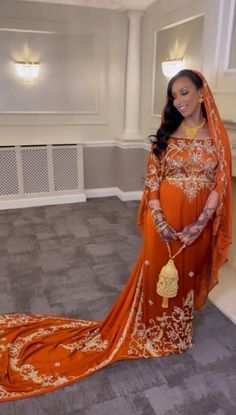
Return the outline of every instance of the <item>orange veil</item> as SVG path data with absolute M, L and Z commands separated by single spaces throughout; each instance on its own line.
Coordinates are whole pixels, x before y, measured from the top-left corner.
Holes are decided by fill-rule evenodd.
M 203 85 L 202 90 L 202 94 L 206 111 L 210 134 L 214 141 L 217 149 L 219 161 L 216 174 L 216 189 L 220 197 L 214 221 L 213 234 L 213 256 L 211 282 L 208 291 L 210 291 L 218 282 L 218 274 L 219 268 L 228 260 L 228 250 L 232 240 L 232 197 L 231 178 L 232 174 L 231 169 L 231 152 L 227 133 L 225 129 L 214 99 L 209 87 L 203 75 L 197 71 L 193 71 L 202 79 Z

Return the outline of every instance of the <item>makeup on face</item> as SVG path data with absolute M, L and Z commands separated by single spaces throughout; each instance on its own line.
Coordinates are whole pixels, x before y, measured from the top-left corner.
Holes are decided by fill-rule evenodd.
M 172 88 L 173 104 L 176 108 L 184 117 L 188 117 L 193 115 L 200 107 L 199 99 L 201 91 L 197 89 L 193 82 L 189 78 L 185 77 L 181 77 L 176 80 L 173 85 Z

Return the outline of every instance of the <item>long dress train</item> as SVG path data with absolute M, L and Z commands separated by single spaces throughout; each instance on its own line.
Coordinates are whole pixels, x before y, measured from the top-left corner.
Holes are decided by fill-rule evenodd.
M 169 258 L 166 245 L 154 228 L 151 215 L 147 205 L 148 199 L 159 197 L 167 221 L 179 231 L 186 225 L 195 221 L 201 212 L 211 190 L 215 185 L 214 170 L 217 164 L 216 150 L 211 139 L 198 140 L 198 143 L 184 139 L 171 138 L 164 158 L 160 161 L 150 152 L 146 184 L 139 212 L 139 217 L 143 235 L 143 247 L 126 285 L 103 322 L 74 319 L 51 316 L 13 314 L 0 316 L 0 401 L 24 398 L 51 391 L 76 381 L 115 361 L 123 359 L 147 358 L 167 355 L 171 353 L 181 353 L 193 345 L 192 328 L 193 310 L 202 306 L 206 299 L 206 280 L 211 279 L 212 239 L 212 222 L 210 222 L 195 243 L 183 251 L 175 260 L 180 278 L 177 296 L 169 301 L 168 309 L 162 309 L 162 299 L 156 292 L 156 284 L 160 270 Z M 180 248 L 181 243 L 177 241 L 171 245 L 173 254 Z

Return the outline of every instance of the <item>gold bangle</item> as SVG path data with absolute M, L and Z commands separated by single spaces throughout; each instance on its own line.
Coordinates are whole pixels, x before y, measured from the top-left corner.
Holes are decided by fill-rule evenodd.
M 156 223 L 161 223 L 166 222 L 164 218 L 162 217 L 154 217 L 154 219 L 153 217 L 154 221 L 158 222 Z
M 163 225 L 159 227 L 158 225 L 158 228 L 159 232 L 162 232 L 168 225 L 169 224 L 165 223 Z
M 162 227 L 166 222 L 164 220 L 161 222 L 157 222 L 156 225 L 158 227 Z

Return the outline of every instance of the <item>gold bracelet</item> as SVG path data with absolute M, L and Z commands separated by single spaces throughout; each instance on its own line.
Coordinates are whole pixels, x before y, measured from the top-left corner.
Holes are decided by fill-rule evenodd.
M 164 219 L 164 217 L 163 216 L 159 214 L 160 215 L 157 214 L 155 215 L 153 215 L 153 219 L 156 219 L 154 220 L 158 219 L 159 221 L 163 221 Z
M 161 227 L 165 225 L 167 223 L 163 220 L 162 222 L 157 223 L 157 227 Z
M 165 222 L 162 226 L 159 227 L 158 225 L 158 231 L 161 232 L 169 225 Z
M 166 222 L 163 218 L 160 220 L 155 220 L 155 217 L 153 221 L 153 222 L 155 226 L 159 226 L 158 227 L 162 225 Z

